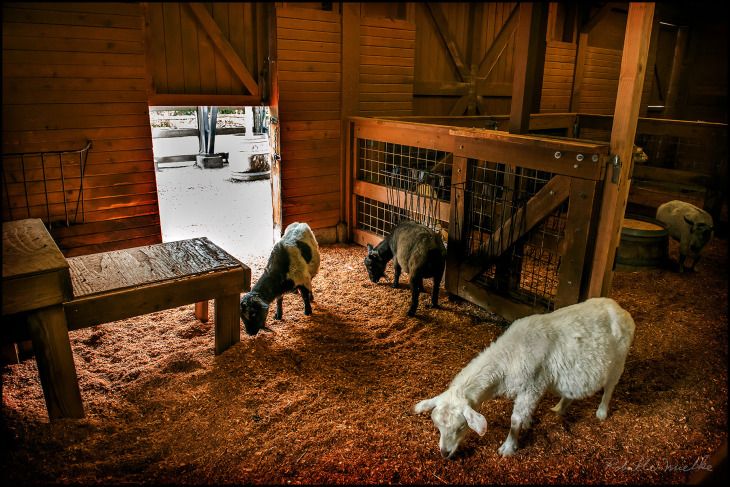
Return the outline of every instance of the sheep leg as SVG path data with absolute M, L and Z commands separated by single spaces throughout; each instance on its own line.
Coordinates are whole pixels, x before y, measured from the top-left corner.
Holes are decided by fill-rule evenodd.
M 497 451 L 504 457 L 509 456 L 516 452 L 520 430 L 529 428 L 534 410 L 536 406 L 540 396 L 535 396 L 531 394 L 517 395 L 514 404 L 511 419 L 511 424 L 510 431 L 506 440 Z
M 679 259 L 679 271 L 681 274 L 684 270 L 684 264 L 686 257 L 686 255 L 680 254 Z
M 283 317 L 283 296 L 279 296 L 276 301 L 276 310 L 274 318 L 277 320 L 281 320 Z
M 393 259 L 394 274 L 394 278 L 392 286 L 394 288 L 398 288 L 399 283 L 399 279 L 401 274 L 402 269 L 400 265 L 397 261 L 395 257 Z
M 310 302 L 311 296 L 311 292 L 304 286 L 299 286 L 298 288 L 302 297 L 304 304 L 304 314 L 308 316 L 312 314 L 312 311 Z
M 417 272 L 412 275 L 410 279 L 411 295 L 411 305 L 407 313 L 408 316 L 415 316 L 416 310 L 418 306 L 418 300 L 420 291 L 422 288 L 422 278 L 418 272 Z
M 561 397 L 560 402 L 550 409 L 560 415 L 564 415 L 566 413 L 567 409 L 571 404 L 573 400 L 572 399 L 568 399 L 564 397 Z
M 625 358 L 614 365 L 614 368 L 610 371 L 605 385 L 604 386 L 604 391 L 601 402 L 596 412 L 596 417 L 602 421 L 606 419 L 608 415 L 609 402 L 610 402 L 614 389 L 619 380 L 619 379 L 623 372 Z
M 433 308 L 439 308 L 438 300 L 440 287 L 444 271 L 442 267 L 441 269 L 437 270 L 433 278 L 433 284 L 431 304 Z

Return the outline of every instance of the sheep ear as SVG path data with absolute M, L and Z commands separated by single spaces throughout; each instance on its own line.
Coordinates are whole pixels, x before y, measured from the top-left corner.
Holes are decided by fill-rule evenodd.
M 684 217 L 685 222 L 691 226 L 695 225 L 694 224 L 694 222 L 689 219 L 685 216 Z
M 440 395 L 432 398 L 421 401 L 414 406 L 414 414 L 420 414 L 424 412 L 428 412 L 432 410 L 438 403 Z
M 483 436 L 486 432 L 487 428 L 487 424 L 486 420 L 483 415 L 482 415 L 473 409 L 468 405 L 466 405 L 463 410 L 463 414 L 466 420 L 469 427 L 476 432 L 479 436 Z

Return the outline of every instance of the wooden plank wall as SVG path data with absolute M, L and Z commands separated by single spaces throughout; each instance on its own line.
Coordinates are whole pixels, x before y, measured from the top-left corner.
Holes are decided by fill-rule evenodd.
M 474 3 L 464 2 L 439 2 L 438 4 L 447 22 L 449 33 L 469 72 L 472 63 L 478 66 L 489 48 L 493 45 L 515 6 L 515 3 L 497 2 Z M 454 84 L 459 81 L 459 76 L 431 18 L 426 4 L 417 2 L 415 6 L 416 42 L 414 80 L 416 84 L 426 82 L 435 83 Z M 514 68 L 514 36 L 513 34 L 484 81 L 502 93 L 493 92 L 483 96 L 483 114 L 501 115 L 510 113 L 511 96 L 504 93 L 510 93 Z M 417 96 L 414 100 L 414 115 L 448 115 L 459 98 L 452 96 Z
M 85 223 L 69 227 L 53 227 L 52 234 L 67 256 L 161 242 L 161 238 L 150 125 L 147 103 L 143 14 L 139 3 L 57 3 L 15 2 L 3 4 L 3 153 L 80 149 L 88 139 L 93 145 L 88 155 L 84 184 Z M 25 177 L 35 181 L 29 188 L 33 205 L 29 212 L 17 210 L 26 206 L 20 193 L 22 182 L 17 173 L 9 181 L 9 198 L 4 197 L 3 206 L 15 206 L 12 219 L 31 217 L 47 218 L 39 157 Z M 47 171 L 49 199 L 56 203 L 54 213 L 63 212 L 60 170 L 57 163 Z M 74 201 L 79 182 L 77 169 L 75 181 L 71 176 L 67 190 Z M 3 220 L 11 219 L 11 215 L 3 210 Z
M 284 227 L 295 221 L 305 221 L 314 229 L 334 227 L 340 220 L 340 149 L 341 31 L 340 14 L 307 8 L 286 7 L 277 9 L 277 48 L 280 96 L 279 107 L 281 134 L 282 211 Z
M 382 18 L 362 17 L 360 31 L 360 60 L 359 113 L 364 116 L 387 115 L 392 116 L 411 115 L 413 111 L 413 86 L 414 74 L 416 25 L 407 21 Z
M 570 112 L 570 97 L 572 88 L 576 54 L 576 44 L 559 41 L 547 41 L 540 109 L 541 113 L 558 112 Z
M 588 46 L 584 71 L 583 86 L 578 104 L 578 111 L 593 114 L 613 114 L 615 106 L 622 55 L 622 51 Z
M 257 50 L 267 34 L 258 3 L 226 3 L 214 2 L 201 4 L 216 26 L 203 25 L 189 3 L 179 2 L 152 2 L 147 5 L 150 27 L 150 68 L 153 81 L 153 103 L 156 95 L 184 94 L 229 95 L 249 94 L 249 91 L 206 29 L 219 29 L 222 36 L 217 42 L 226 42 L 230 47 L 229 55 L 237 56 L 243 64 L 240 68 L 246 70 L 256 81 L 263 61 L 263 55 Z M 190 106 L 197 105 L 191 101 Z

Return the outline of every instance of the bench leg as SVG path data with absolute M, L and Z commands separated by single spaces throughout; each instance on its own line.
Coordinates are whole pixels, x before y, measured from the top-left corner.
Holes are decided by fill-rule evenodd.
M 208 311 L 208 300 L 195 303 L 195 318 L 206 324 L 209 318 Z
M 64 310 L 61 305 L 43 308 L 32 313 L 28 316 L 28 323 L 48 413 L 50 419 L 69 418 L 84 418 L 84 412 L 68 334 L 68 329 Z
M 220 354 L 236 343 L 240 341 L 240 309 L 239 307 L 240 295 L 238 294 L 216 297 L 214 302 L 215 312 L 215 355 Z

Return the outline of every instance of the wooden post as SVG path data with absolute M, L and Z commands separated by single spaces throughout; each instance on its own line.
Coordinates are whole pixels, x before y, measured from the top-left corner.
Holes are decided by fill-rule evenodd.
M 451 294 L 458 295 L 460 265 L 464 258 L 464 230 L 465 224 L 464 217 L 467 175 L 468 171 L 468 158 L 454 155 L 453 159 L 451 195 L 448 238 L 448 248 L 446 266 L 445 289 Z
M 220 296 L 214 299 L 215 319 L 215 354 L 218 355 L 222 353 L 231 346 L 240 341 L 240 327 L 239 294 Z
M 68 333 L 68 329 L 63 306 L 59 304 L 34 311 L 28 316 L 28 325 L 32 340 L 41 383 L 50 420 L 62 418 L 84 418 L 84 412 L 71 348 Z
M 208 310 L 208 301 L 195 302 L 195 317 L 199 320 L 204 323 L 208 321 L 209 317 Z
M 579 33 L 574 70 L 573 83 L 570 100 L 570 112 L 578 112 L 578 104 L 580 100 L 583 78 L 584 69 L 587 55 L 588 39 L 588 33 Z
M 268 103 L 270 109 L 269 152 L 272 156 L 270 178 L 272 191 L 273 227 L 273 239 L 279 239 L 283 232 L 283 209 L 281 171 L 280 130 L 278 103 L 279 102 L 277 47 L 277 15 L 276 10 L 278 6 L 273 3 L 267 3 L 266 10 L 268 18 L 268 68 L 269 80 L 264 80 L 269 86 L 270 99 Z
M 516 43 L 514 57 L 515 61 L 512 97 L 509 128 L 509 133 L 527 133 L 529 128 L 530 114 L 539 112 L 546 44 L 545 40 L 547 23 L 547 11 L 548 3 L 532 2 L 518 3 L 518 24 L 516 32 Z
M 631 2 L 629 6 L 619 83 L 611 133 L 610 148 L 611 153 L 619 157 L 621 164 L 618 169 L 609 166 L 604 185 L 601 208 L 588 292 L 588 297 L 607 296 L 610 291 L 613 274 L 613 266 L 626 206 L 633 166 L 632 155 L 648 53 L 655 3 L 645 3 Z M 612 182 L 613 170 L 619 170 L 617 182 Z
M 352 148 L 350 144 L 352 140 L 351 127 L 348 117 L 359 114 L 360 38 L 361 4 L 345 2 L 342 6 L 342 65 L 341 90 L 342 94 L 341 113 L 341 153 L 340 214 L 340 220 L 348 223 L 347 240 L 352 239 L 352 209 L 353 205 L 351 192 L 353 172 L 351 154 Z
M 676 42 L 672 64 L 665 99 L 664 116 L 671 118 L 676 118 L 677 106 L 679 95 L 680 80 L 682 76 L 683 61 L 688 42 L 688 27 L 684 26 L 680 26 L 677 30 L 676 38 Z

